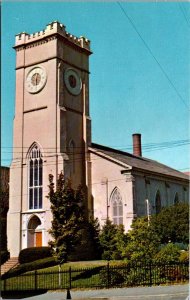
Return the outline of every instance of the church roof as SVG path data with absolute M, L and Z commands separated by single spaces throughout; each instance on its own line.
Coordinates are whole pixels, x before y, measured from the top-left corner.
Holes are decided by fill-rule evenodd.
M 126 170 L 129 169 L 129 165 L 133 169 L 149 172 L 167 176 L 171 176 L 176 178 L 185 180 L 189 180 L 189 177 L 185 174 L 166 165 L 160 163 L 154 160 L 153 160 L 143 157 L 133 155 L 133 154 L 118 150 L 108 147 L 93 143 L 92 143 L 90 148 L 88 149 L 95 154 L 102 156 L 102 155 L 106 158 L 107 156 L 107 159 L 113 159 L 117 164 L 117 162 L 121 164 L 122 164 L 124 168 L 126 165 Z

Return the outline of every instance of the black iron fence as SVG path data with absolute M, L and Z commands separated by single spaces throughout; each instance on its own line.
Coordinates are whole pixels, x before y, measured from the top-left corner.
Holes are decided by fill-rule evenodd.
M 122 287 L 144 286 L 148 286 L 164 284 L 172 284 L 189 281 L 189 263 L 167 264 L 169 265 L 137 263 L 133 264 L 123 264 L 120 266 L 110 266 L 109 263 L 105 266 L 101 266 L 81 269 L 75 269 L 61 270 L 52 272 L 36 271 L 30 272 L 14 277 L 3 279 L 1 281 L 1 291 L 10 291 L 39 290 L 43 289 L 48 290 L 82 288 L 99 288 Z

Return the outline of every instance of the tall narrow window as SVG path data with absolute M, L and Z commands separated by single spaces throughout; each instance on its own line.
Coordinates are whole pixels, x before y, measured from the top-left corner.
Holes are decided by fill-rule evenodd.
M 38 209 L 42 208 L 42 183 L 43 179 L 42 177 L 43 165 L 42 156 L 40 150 L 36 144 L 32 149 L 29 156 L 29 182 L 29 209 Z
M 174 204 L 178 204 L 179 202 L 179 197 L 177 192 L 176 192 L 174 200 Z
M 72 174 L 75 173 L 75 145 L 72 139 L 69 144 L 69 148 L 70 164 L 70 170 Z
M 119 188 L 115 188 L 113 192 L 111 197 L 112 213 L 113 223 L 119 225 L 119 224 L 123 224 L 123 207 L 122 198 L 120 193 L 118 189 Z
M 157 191 L 155 201 L 156 214 L 160 213 L 161 209 L 161 198 L 160 193 L 161 192 Z

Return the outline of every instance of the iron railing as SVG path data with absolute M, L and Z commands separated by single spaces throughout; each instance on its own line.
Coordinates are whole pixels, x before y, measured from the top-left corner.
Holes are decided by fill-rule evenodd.
M 127 287 L 140 286 L 148 286 L 164 284 L 172 284 L 189 281 L 189 264 L 185 263 L 169 264 L 165 265 L 161 264 L 139 263 L 135 263 L 122 264 L 122 266 L 110 266 L 109 262 L 106 266 L 101 266 L 89 268 L 72 269 L 48 272 L 38 270 L 19 275 L 15 277 L 8 278 L 4 277 L 1 281 L 1 290 L 4 291 L 45 290 L 67 289 L 93 288 Z

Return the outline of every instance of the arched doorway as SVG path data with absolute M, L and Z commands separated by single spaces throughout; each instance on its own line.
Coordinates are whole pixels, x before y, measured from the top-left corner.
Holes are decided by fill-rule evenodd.
M 35 215 L 30 219 L 30 220 L 28 224 L 28 247 L 41 247 L 42 245 L 42 237 L 41 222 L 39 218 Z

